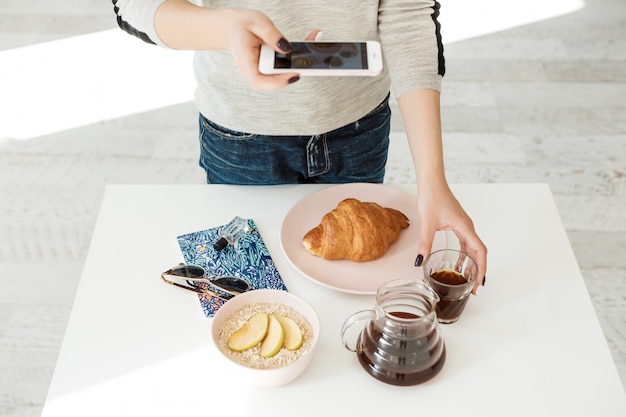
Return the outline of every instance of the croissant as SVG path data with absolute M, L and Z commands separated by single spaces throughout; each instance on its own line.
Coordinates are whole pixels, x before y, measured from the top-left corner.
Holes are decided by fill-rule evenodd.
M 401 212 L 395 209 L 382 207 L 376 203 L 370 202 L 362 202 L 354 198 L 347 198 L 339 203 L 336 208 L 324 215 L 319 225 L 307 232 L 303 239 L 303 245 L 312 254 L 330 260 L 338 260 L 343 259 L 361 262 L 373 260 L 380 258 L 387 252 L 389 246 L 398 239 L 401 231 L 409 226 L 408 218 Z

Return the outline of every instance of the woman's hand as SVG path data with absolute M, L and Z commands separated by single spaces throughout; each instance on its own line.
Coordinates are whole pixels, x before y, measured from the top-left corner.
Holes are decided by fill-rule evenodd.
M 258 11 L 247 9 L 213 9 L 197 6 L 185 0 L 168 0 L 159 7 L 155 16 L 155 27 L 160 40 L 170 48 L 193 50 L 231 50 L 241 74 L 247 78 L 252 88 L 256 90 L 268 90 L 282 88 L 298 80 L 299 76 L 296 72 L 292 73 L 267 75 L 259 73 L 258 67 L 261 45 L 265 43 L 273 47 L 277 52 L 286 53 L 291 50 L 291 45 L 269 17 Z M 312 40 L 319 34 L 319 30 L 315 30 L 305 39 Z
M 278 53 L 286 53 L 291 51 L 291 45 L 270 19 L 265 15 L 257 11 L 251 10 L 231 9 L 224 12 L 224 17 L 230 22 L 227 26 L 226 40 L 234 56 L 241 74 L 248 79 L 253 89 L 258 90 L 267 90 L 281 88 L 298 80 L 300 76 L 296 73 L 266 75 L 259 72 L 258 67 L 261 45 L 266 44 L 272 46 Z
M 421 264 L 431 252 L 435 232 L 445 230 L 452 230 L 459 240 L 461 251 L 469 254 L 476 262 L 478 266 L 478 276 L 471 293 L 476 294 L 478 287 L 484 283 L 487 259 L 487 248 L 477 234 L 472 221 L 450 190 L 447 186 L 436 189 L 420 189 L 418 193 L 417 206 L 420 222 L 420 232 L 417 263 Z
M 259 73 L 258 67 L 261 45 L 266 44 L 273 46 L 274 50 L 280 53 L 291 52 L 291 45 L 268 17 L 259 12 L 248 10 L 238 10 L 234 22 L 230 39 L 230 46 L 239 68 L 241 74 L 249 80 L 252 87 L 256 90 L 265 90 L 281 88 L 300 80 L 298 73 L 268 75 Z M 307 36 L 305 40 L 314 40 L 321 36 L 321 31 L 316 29 Z

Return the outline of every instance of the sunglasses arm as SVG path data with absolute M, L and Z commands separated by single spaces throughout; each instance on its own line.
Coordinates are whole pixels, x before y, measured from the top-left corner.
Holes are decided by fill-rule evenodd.
M 218 298 L 227 302 L 229 298 L 207 289 L 202 288 L 189 285 L 186 284 L 186 281 L 190 281 L 205 282 L 211 284 L 209 280 L 202 278 L 198 279 L 184 278 L 185 283 L 179 282 L 172 280 L 167 279 L 166 275 L 177 278 L 183 279 L 179 277 L 173 275 L 169 275 L 168 271 L 161 274 L 161 278 L 164 282 L 174 286 L 201 294 L 207 295 Z

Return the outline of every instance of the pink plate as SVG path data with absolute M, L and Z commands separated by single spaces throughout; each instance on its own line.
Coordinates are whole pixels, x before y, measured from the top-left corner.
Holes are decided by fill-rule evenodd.
M 375 294 L 377 289 L 387 281 L 400 278 L 423 278 L 423 269 L 414 267 L 419 235 L 416 207 L 416 197 L 407 193 L 385 185 L 364 183 L 355 183 L 331 186 L 310 194 L 301 200 L 288 212 L 281 227 L 280 240 L 282 250 L 291 264 L 306 277 L 320 284 L 340 291 L 357 294 Z M 319 224 L 325 214 L 335 208 L 341 200 L 352 197 L 365 202 L 375 202 L 384 207 L 394 208 L 401 211 L 409 218 L 410 226 L 401 232 L 399 239 L 393 244 L 382 258 L 367 262 L 357 262 L 342 260 L 327 260 L 310 254 L 302 244 L 302 238 L 310 230 Z M 445 232 L 439 232 L 435 236 L 432 251 L 446 247 Z

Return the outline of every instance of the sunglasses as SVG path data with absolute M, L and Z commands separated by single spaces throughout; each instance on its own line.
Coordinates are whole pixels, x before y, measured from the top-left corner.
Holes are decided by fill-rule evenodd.
M 213 279 L 207 278 L 207 271 L 202 267 L 197 265 L 181 263 L 161 274 L 162 280 L 167 283 L 178 287 L 198 293 L 213 296 L 227 301 L 233 297 L 251 289 L 249 283 L 241 278 L 230 276 L 220 276 Z M 194 284 L 201 283 L 207 284 L 210 288 L 205 288 Z

